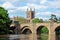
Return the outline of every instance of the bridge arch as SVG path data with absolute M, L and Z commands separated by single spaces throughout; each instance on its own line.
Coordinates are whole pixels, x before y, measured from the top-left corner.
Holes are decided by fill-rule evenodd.
M 21 31 L 25 28 L 30 26 L 23 26 L 23 28 L 21 28 Z
M 30 28 L 28 27 L 30 26 L 25 26 L 21 29 L 21 33 L 24 34 L 31 34 L 32 32 Z
M 42 25 L 40 26 L 36 29 L 37 35 L 37 40 L 44 40 L 44 39 L 48 40 L 49 31 L 47 27 Z M 46 32 L 41 32 L 43 31 L 41 30 L 46 28 L 48 30 L 43 30 Z
M 56 34 L 55 38 L 56 36 L 56 40 L 60 40 L 60 26 L 57 26 L 55 29 L 55 36 Z
M 49 31 L 48 27 L 44 26 L 45 25 L 41 25 L 37 27 L 36 32 L 37 34 L 41 34 L 41 31 L 43 27 L 47 28 L 48 32 Z

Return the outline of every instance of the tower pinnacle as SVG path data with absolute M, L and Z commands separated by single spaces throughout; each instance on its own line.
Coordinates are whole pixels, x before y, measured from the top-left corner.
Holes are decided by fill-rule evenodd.
M 33 18 L 34 20 L 35 14 L 35 8 L 33 11 L 30 7 L 30 9 L 27 8 L 27 21 L 28 23 L 32 23 Z

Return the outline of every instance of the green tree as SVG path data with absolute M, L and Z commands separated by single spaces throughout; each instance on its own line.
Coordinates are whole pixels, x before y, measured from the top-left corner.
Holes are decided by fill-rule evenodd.
M 58 20 L 56 16 L 57 15 L 51 14 L 50 18 L 51 17 L 49 20 L 53 20 L 55 22 L 59 21 Z
M 41 31 L 43 32 L 41 33 L 48 33 L 49 30 L 45 27 L 43 27 Z
M 0 34 L 7 34 L 11 23 L 10 17 L 9 19 L 8 15 L 8 11 L 6 10 L 2 7 L 0 7 Z
M 60 16 L 58 19 L 58 22 L 60 22 Z
M 31 22 L 36 23 L 44 22 L 43 21 L 43 19 L 40 19 L 36 18 Z

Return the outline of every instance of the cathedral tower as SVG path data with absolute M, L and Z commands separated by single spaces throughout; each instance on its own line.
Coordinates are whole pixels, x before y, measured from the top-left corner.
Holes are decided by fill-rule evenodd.
M 33 18 L 34 20 L 35 14 L 35 8 L 33 11 L 30 7 L 30 9 L 27 8 L 27 21 L 28 23 L 32 23 Z

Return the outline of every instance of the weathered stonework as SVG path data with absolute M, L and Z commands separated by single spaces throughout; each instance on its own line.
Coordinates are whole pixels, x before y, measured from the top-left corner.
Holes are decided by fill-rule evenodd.
M 60 23 L 56 23 L 57 22 L 49 21 L 49 22 L 45 22 L 45 23 L 32 23 L 32 20 L 34 19 L 34 16 L 35 14 L 34 14 L 34 11 L 33 11 L 30 9 L 30 11 L 27 9 L 27 19 L 28 21 L 27 21 L 28 23 L 25 24 L 20 24 L 20 29 L 22 29 L 22 32 L 27 28 L 30 29 L 32 31 L 32 33 L 35 33 L 36 34 L 37 32 L 36 30 L 37 30 L 37 28 L 41 27 L 42 30 L 42 27 L 45 27 L 48 28 L 49 31 L 49 39 L 48 40 L 56 40 L 56 34 L 55 34 L 55 30 L 57 27 L 60 26 Z M 32 13 L 33 13 L 33 14 Z M 27 26 L 27 27 L 26 27 Z

